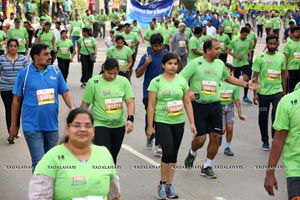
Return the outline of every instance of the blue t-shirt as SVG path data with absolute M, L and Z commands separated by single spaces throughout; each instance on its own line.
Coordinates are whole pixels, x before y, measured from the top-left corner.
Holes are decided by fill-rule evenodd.
M 188 28 L 192 28 L 193 23 L 195 19 L 193 16 L 187 15 L 184 20 L 185 21 Z
M 136 70 L 140 68 L 145 62 L 148 55 L 152 57 L 152 61 L 147 68 L 144 75 L 143 90 L 143 96 L 144 98 L 148 98 L 148 92 L 147 90 L 150 83 L 152 79 L 159 75 L 163 73 L 162 63 L 162 59 L 165 54 L 169 52 L 168 51 L 164 49 L 161 54 L 156 54 L 151 48 L 151 50 L 144 54 L 141 59 Z
M 24 132 L 35 131 L 58 131 L 58 106 L 59 100 L 58 95 L 63 94 L 69 90 L 60 71 L 58 67 L 49 66 L 42 72 L 37 69 L 32 63 L 27 67 L 22 69 L 18 72 L 13 91 L 13 94 L 20 97 L 23 97 L 22 106 L 22 127 Z

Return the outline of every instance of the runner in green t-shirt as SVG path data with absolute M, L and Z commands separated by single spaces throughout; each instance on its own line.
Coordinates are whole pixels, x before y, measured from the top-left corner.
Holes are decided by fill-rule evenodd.
M 200 51 L 203 55 L 203 45 L 205 41 L 211 38 L 211 36 L 209 35 L 207 35 L 206 29 L 205 25 L 203 28 L 202 26 L 202 34 L 199 39 L 200 43 Z
M 46 44 L 48 45 L 50 50 L 51 50 L 51 64 L 53 64 L 56 58 L 55 52 L 56 54 L 57 50 L 55 38 L 55 35 L 53 31 L 51 29 L 50 31 L 51 25 L 51 23 L 47 22 L 46 22 L 44 26 L 43 30 L 42 30 L 38 32 L 37 37 L 35 41 L 36 44 L 41 43 Z
M 169 51 L 170 49 L 169 44 L 171 36 L 172 38 L 173 32 L 173 28 L 171 28 L 169 23 L 167 20 L 161 27 L 159 31 L 162 35 L 164 40 L 163 41 L 164 48 L 168 50 Z
M 223 134 L 226 134 L 226 144 L 224 152 L 225 155 L 229 156 L 233 156 L 235 154 L 231 151 L 230 147 L 233 135 L 234 113 L 234 105 L 235 105 L 240 120 L 245 120 L 245 116 L 242 115 L 241 106 L 239 98 L 240 94 L 240 88 L 237 86 L 228 83 L 223 81 L 221 81 L 220 86 L 220 93 L 222 109 L 222 116 Z M 232 77 L 233 74 L 233 69 L 231 64 L 227 63 L 225 63 L 227 71 L 229 72 Z M 220 147 L 221 145 L 223 135 L 221 135 L 220 143 Z
M 115 10 L 118 10 L 113 8 L 111 13 L 109 15 L 109 17 L 108 15 L 110 22 L 111 20 L 111 29 L 113 29 L 116 25 L 117 21 L 119 21 L 120 17 L 118 12 Z
M 235 39 L 231 41 L 228 47 L 227 53 L 233 57 L 234 75 L 234 77 L 239 78 L 241 74 L 242 74 L 244 81 L 248 81 L 249 79 L 249 70 L 251 70 L 249 67 L 249 62 L 251 58 L 252 50 L 252 42 L 249 40 L 247 40 L 248 30 L 246 27 L 243 27 L 240 32 L 240 37 Z M 248 88 L 244 88 L 244 94 L 243 101 L 249 104 L 252 104 L 252 101 L 248 98 L 247 93 L 248 95 Z
M 270 104 L 272 104 L 272 123 L 274 122 L 275 114 L 278 102 L 281 98 L 285 92 L 286 84 L 286 62 L 284 54 L 277 52 L 276 50 L 278 46 L 278 36 L 275 34 L 270 34 L 266 39 L 267 51 L 262 53 L 257 56 L 253 64 L 252 69 L 254 73 L 253 77 L 255 82 L 259 82 L 260 86 L 257 92 L 254 90 L 253 101 L 255 105 L 259 104 L 259 126 L 261 134 L 261 139 L 263 143 L 262 150 L 269 150 L 268 121 L 269 112 Z M 272 138 L 274 138 L 275 129 L 272 129 Z
M 108 17 L 105 13 L 103 8 L 102 10 L 101 8 L 100 13 L 97 17 L 98 22 L 99 20 L 100 26 L 100 38 L 103 37 L 101 38 L 105 39 L 106 27 L 106 23 L 108 19 Z
M 241 28 L 239 20 L 239 17 L 235 17 L 233 21 L 234 25 L 233 26 L 233 37 L 232 38 L 234 39 L 239 37 L 240 30 Z
M 269 156 L 264 185 L 265 189 L 269 195 L 274 196 L 274 192 L 273 187 L 277 190 L 277 181 L 275 175 L 275 170 L 277 167 L 278 162 L 282 154 L 283 165 L 285 174 L 287 181 L 287 187 L 288 199 L 295 199 L 299 198 L 300 194 L 300 171 L 299 167 L 300 157 L 299 139 L 300 133 L 300 123 L 299 125 L 300 117 L 300 94 L 299 89 L 283 97 L 280 101 L 277 108 L 276 115 L 273 127 L 276 130 L 271 149 Z
M 90 11 L 88 10 L 86 10 L 86 14 L 87 15 L 83 16 L 82 20 L 84 24 L 84 27 L 91 29 L 93 28 L 93 24 L 95 21 L 94 15 L 90 14 Z
M 4 54 L 4 44 L 5 44 L 7 40 L 7 36 L 4 31 L 0 30 L 0 55 Z
M 256 17 L 257 34 L 257 38 L 258 37 L 262 38 L 263 32 L 263 27 L 265 19 L 263 15 L 263 12 L 261 12 L 260 11 L 259 16 Z
M 147 112 L 147 122 L 148 126 L 146 132 L 149 139 L 155 132 L 155 138 L 159 141 L 162 148 L 161 171 L 160 184 L 159 182 L 157 197 L 160 199 L 164 199 L 168 198 L 170 199 L 179 198 L 173 187 L 173 181 L 174 175 L 173 171 L 176 165 L 178 151 L 184 134 L 185 116 L 184 110 L 186 110 L 189 121 L 192 134 L 195 136 L 197 131 L 195 126 L 192 106 L 188 91 L 188 85 L 185 78 L 177 74 L 178 66 L 180 61 L 178 55 L 174 53 L 166 53 L 162 60 L 162 66 L 164 70 L 164 73 L 152 79 L 148 88 L 149 96 Z
M 287 88 L 288 86 L 287 92 L 291 92 L 293 91 L 295 86 L 300 80 L 300 28 L 298 27 L 292 27 L 290 30 L 291 37 L 289 41 L 285 44 L 283 51 L 286 57 L 287 62 L 287 67 L 289 75 L 288 79 L 288 83 Z
M 146 30 L 145 35 L 144 33 L 144 38 L 147 42 L 147 51 L 151 49 L 150 40 L 151 35 L 155 33 L 159 33 L 159 30 L 156 30 L 154 25 L 151 21 L 150 26 L 150 28 Z
M 69 113 L 65 130 L 66 134 L 63 144 L 58 145 L 47 152 L 39 162 L 34 171 L 34 173 L 31 179 L 29 189 L 29 199 L 51 199 L 55 200 L 62 199 L 88 199 L 92 196 L 97 199 L 107 200 L 108 194 L 111 199 L 120 198 L 120 193 L 118 176 L 116 174 L 116 167 L 110 153 L 106 147 L 93 145 L 92 142 L 94 136 L 93 117 L 88 110 L 81 108 L 76 108 Z
M 189 62 L 198 57 L 204 54 L 200 52 L 201 46 L 200 46 L 201 44 L 199 39 L 202 33 L 202 31 L 201 27 L 195 26 L 194 29 L 194 35 L 190 38 L 188 47 L 189 49 L 189 53 L 188 62 Z
M 134 20 L 131 27 L 131 31 L 135 33 L 139 36 L 143 43 L 145 42 L 144 39 L 144 38 L 142 34 L 142 30 L 140 26 L 138 24 L 137 20 Z
M 126 42 L 123 36 L 119 35 L 116 38 L 116 45 L 108 49 L 106 53 L 107 58 L 113 58 L 117 59 L 119 66 L 119 75 L 123 76 L 129 79 L 129 73 L 131 67 L 132 69 L 133 58 L 132 60 L 133 51 L 129 48 L 131 47 L 126 46 L 125 43 Z
M 56 42 L 57 49 L 58 49 L 57 53 L 58 65 L 65 80 L 66 82 L 69 72 L 69 68 L 70 62 L 72 62 L 75 55 L 72 42 L 70 39 L 67 39 L 67 32 L 66 30 L 62 30 L 61 33 L 61 39 Z
M 272 25 L 272 20 L 270 14 L 267 14 L 264 21 L 264 25 L 266 32 L 267 36 L 271 33 L 273 24 Z
M 249 81 L 249 83 L 235 78 L 231 76 L 226 69 L 224 64 L 219 58 L 220 50 L 221 46 L 215 38 L 204 41 L 204 55 L 195 59 L 187 64 L 179 74 L 189 80 L 190 84 L 190 95 L 192 102 L 195 121 L 197 130 L 197 134 L 193 139 L 191 148 L 185 161 L 185 167 L 188 168 L 192 167 L 197 154 L 196 151 L 204 145 L 206 134 L 209 134 L 210 142 L 209 140 L 207 155 L 204 166 L 201 170 L 201 175 L 211 178 L 217 178 L 216 174 L 212 171 L 212 162 L 218 150 L 219 136 L 222 132 L 222 108 L 220 102 L 220 90 L 219 85 L 221 80 L 228 82 L 232 84 L 253 89 L 257 89 L 259 85 L 253 84 L 253 80 Z
M 116 165 L 117 156 L 121 147 L 125 132 L 131 133 L 133 129 L 134 114 L 135 110 L 134 95 L 129 81 L 124 77 L 118 75 L 119 69 L 117 60 L 113 58 L 107 58 L 102 67 L 103 73 L 93 77 L 88 81 L 83 97 L 81 107 L 87 108 L 91 105 L 92 106 L 91 111 L 94 117 L 95 134 L 94 143 L 97 145 L 105 145 L 110 151 Z M 126 121 L 124 118 L 124 110 L 123 101 L 126 104 L 128 117 Z
M 225 64 L 227 61 L 227 46 L 229 45 L 230 41 L 230 39 L 228 35 L 226 34 L 224 34 L 224 28 L 221 24 L 218 28 L 218 34 L 213 37 L 218 40 L 220 44 L 221 48 L 219 59 L 223 61 Z
M 273 33 L 275 33 L 279 36 L 280 31 L 281 27 L 281 22 L 282 22 L 281 18 L 277 15 L 276 15 L 271 19 L 272 23 L 272 29 Z
M 72 41 L 74 48 L 77 48 L 77 42 L 81 35 L 82 30 L 83 26 L 84 26 L 82 21 L 80 20 L 79 19 L 79 15 L 77 14 L 75 14 L 75 21 L 72 21 L 70 27 L 71 31 L 70 29 L 70 37 L 72 40 Z
M 226 18 L 222 25 L 223 25 L 224 29 L 224 33 L 228 35 L 231 41 L 232 38 L 232 34 L 234 29 L 234 24 L 232 20 L 230 19 L 230 15 L 228 14 L 227 13 Z
M 8 31 L 7 38 L 10 39 L 17 39 L 19 44 L 18 54 L 19 53 L 25 55 L 27 55 L 28 51 L 29 41 L 28 36 L 29 38 L 27 30 L 23 27 L 21 27 L 20 20 L 21 19 L 15 18 L 14 20 L 15 28 L 9 29 Z

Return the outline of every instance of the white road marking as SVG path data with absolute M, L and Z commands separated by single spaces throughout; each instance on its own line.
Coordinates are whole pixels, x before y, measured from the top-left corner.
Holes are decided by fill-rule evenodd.
M 216 197 L 216 200 L 227 200 L 225 198 L 221 197 Z
M 155 166 L 160 166 L 160 163 L 157 162 L 150 158 L 149 158 L 146 156 L 137 151 L 130 146 L 125 144 L 122 144 L 122 148 L 133 154 L 143 160 Z

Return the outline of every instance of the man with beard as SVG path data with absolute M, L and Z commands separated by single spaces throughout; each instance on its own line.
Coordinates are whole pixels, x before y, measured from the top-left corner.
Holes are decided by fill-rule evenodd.
M 21 103 L 22 105 L 22 127 L 24 134 L 31 156 L 33 169 L 46 152 L 57 144 L 59 139 L 58 126 L 58 94 L 62 95 L 63 100 L 70 110 L 74 108 L 74 103 L 70 92 L 58 67 L 51 66 L 51 54 L 48 45 L 39 43 L 33 46 L 30 53 L 33 63 L 19 71 L 15 83 L 13 93 L 14 94 L 12 106 L 10 134 L 13 139 L 18 135 L 17 120 L 20 111 Z
M 261 134 L 261 139 L 263 143 L 262 150 L 267 151 L 269 150 L 268 122 L 270 104 L 272 104 L 272 110 L 271 119 L 273 124 L 278 103 L 285 92 L 286 78 L 286 63 L 284 54 L 276 51 L 278 44 L 278 37 L 275 33 L 270 35 L 268 35 L 266 39 L 267 51 L 262 53 L 255 58 L 252 69 L 254 73 L 253 78 L 255 83 L 259 81 L 260 87 L 257 92 L 254 90 L 254 104 L 259 104 L 259 126 Z M 272 130 L 272 138 L 274 138 L 275 130 L 271 128 Z

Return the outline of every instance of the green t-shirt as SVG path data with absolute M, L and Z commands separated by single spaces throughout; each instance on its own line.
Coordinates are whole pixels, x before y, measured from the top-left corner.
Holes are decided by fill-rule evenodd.
M 71 36 L 81 36 L 81 34 L 83 26 L 83 22 L 81 20 L 79 21 L 73 21 L 71 24 Z
M 188 44 L 189 50 L 189 57 L 188 55 L 189 62 L 198 57 L 200 56 L 196 54 L 193 51 L 193 49 L 200 51 L 201 47 L 200 45 L 200 41 L 199 38 L 198 38 L 194 36 L 192 36 L 189 41 L 189 46 Z
M 262 16 L 257 16 L 256 19 L 256 24 L 259 25 L 263 25 L 265 21 L 265 18 Z
M 40 19 L 44 19 L 46 22 L 50 22 L 51 24 L 52 20 L 50 16 L 41 16 Z
M 131 47 L 131 45 L 136 43 L 139 42 L 139 39 L 136 33 L 130 32 L 127 34 L 124 32 L 120 34 L 124 37 L 124 38 L 128 46 L 129 46 L 133 53 L 135 52 L 136 47 Z
M 282 83 L 282 79 L 281 74 L 282 70 L 285 70 L 285 58 L 284 54 L 277 52 L 276 51 L 275 55 L 270 55 L 265 52 L 264 52 L 259 55 L 256 58 L 253 64 L 252 69 L 254 72 L 258 72 L 259 74 L 259 81 L 260 87 L 257 92 L 260 94 L 265 95 L 272 95 L 283 91 L 281 83 Z
M 37 35 L 38 38 L 40 38 L 40 43 L 43 43 L 48 45 L 50 50 L 54 50 L 53 49 L 52 39 L 55 38 L 54 32 L 51 30 L 47 31 L 49 32 L 41 31 L 39 31 Z
M 92 15 L 85 15 L 83 18 L 84 27 L 89 28 L 93 28 L 93 24 L 95 20 L 94 21 L 94 16 Z
M 135 26 L 134 24 L 131 28 L 131 32 L 133 32 L 137 34 L 139 34 L 141 31 L 142 30 L 140 26 L 138 25 Z
M 134 97 L 133 91 L 131 87 L 130 83 L 127 78 L 118 75 L 114 80 L 110 81 L 106 81 L 103 77 L 103 75 L 98 75 L 91 78 L 87 83 L 86 89 L 85 89 L 83 97 L 83 102 L 93 105 L 91 111 L 94 117 L 94 125 L 95 127 L 99 126 L 103 126 L 109 128 L 116 128 L 121 127 L 125 125 L 124 112 L 124 108 L 123 101 Z
M 115 47 L 117 46 L 112 46 L 114 47 L 111 47 L 107 50 L 106 55 L 109 58 L 114 58 L 118 60 L 119 66 L 119 70 L 121 71 L 127 67 L 128 63 L 128 57 L 133 55 L 133 51 L 127 46 L 122 46 L 124 47 L 120 50 Z
M 107 20 L 108 20 L 108 18 L 106 14 L 99 14 L 97 17 L 98 22 L 99 20 L 100 25 L 105 25 Z
M 94 51 L 94 47 L 96 44 L 96 39 L 94 37 L 90 37 L 86 38 L 85 37 L 81 37 L 78 41 L 78 42 L 80 45 L 80 54 L 85 55 L 87 55 L 95 53 Z
M 176 124 L 185 122 L 184 105 L 184 96 L 188 89 L 188 85 L 186 79 L 181 76 L 176 74 L 173 80 L 169 82 L 161 75 L 158 76 L 151 80 L 148 91 L 156 94 L 156 102 L 154 116 L 154 121 L 169 124 Z
M 188 28 L 186 28 L 184 33 L 185 33 L 188 39 L 192 36 L 192 30 L 191 29 L 187 27 Z
M 249 64 L 248 59 L 248 50 L 251 49 L 252 49 L 252 43 L 251 41 L 246 39 L 247 40 L 242 40 L 239 38 L 235 38 L 229 43 L 228 48 L 231 50 L 233 50 L 233 53 L 239 55 L 243 55 L 243 59 L 241 60 L 239 60 L 235 58 L 233 58 L 233 66 L 236 67 L 241 67 Z
M 271 18 L 273 19 L 271 20 L 273 25 L 273 29 L 276 29 L 274 30 L 279 29 L 280 29 L 281 21 L 280 17 L 273 17 L 275 18 Z
M 294 91 L 299 90 L 300 86 L 300 82 L 298 82 L 295 87 L 294 90 Z
M 292 41 L 294 40 L 289 40 L 285 45 L 283 51 L 284 54 L 288 55 L 288 70 L 299 70 L 300 68 L 300 39 L 298 42 Z
M 226 34 L 224 34 L 220 35 L 218 34 L 213 37 L 218 40 L 220 44 L 221 48 L 221 52 L 222 54 L 226 53 L 227 46 L 229 45 L 230 41 L 230 39 L 228 35 Z
M 111 13 L 109 16 L 110 20 L 114 23 L 116 23 L 119 19 L 120 18 L 119 13 L 115 12 Z
M 240 32 L 240 26 L 239 22 L 235 22 L 234 25 L 234 37 L 237 38 L 239 36 Z
M 0 30 L 0 42 L 4 41 L 7 37 L 4 31 Z M 2 45 L 0 45 L 0 50 L 4 50 L 4 46 Z
M 8 31 L 8 36 L 7 34 L 8 39 L 17 39 L 19 44 L 18 52 L 25 52 L 26 50 L 26 39 L 28 39 L 29 35 L 28 37 L 28 33 L 27 30 L 23 27 L 18 28 L 20 29 L 13 28 Z
M 155 29 L 151 30 L 153 29 L 147 29 L 144 35 L 144 39 L 145 38 L 150 40 L 151 35 L 157 33 L 159 33 L 159 31 Z M 151 47 L 150 43 L 151 42 L 147 41 L 147 47 Z
M 73 45 L 71 40 L 69 39 L 65 39 L 67 40 L 58 40 L 56 43 L 58 52 L 57 53 L 57 57 L 60 58 L 64 59 L 69 60 L 71 55 L 70 49 Z
M 277 107 L 275 120 L 272 127 L 276 130 L 286 130 L 287 134 L 284 146 L 283 153 L 283 160 L 285 173 L 287 178 L 290 177 L 300 177 L 300 170 L 299 166 L 300 160 L 300 128 L 299 124 L 300 120 L 300 91 L 297 90 L 283 97 L 280 101 Z
M 169 41 L 173 34 L 173 29 L 169 27 L 167 30 L 163 25 L 160 29 L 160 33 L 162 34 L 163 38 L 163 43 L 164 45 L 168 45 L 169 43 Z
M 255 44 L 257 39 L 256 35 L 252 30 L 249 34 L 248 32 L 247 39 L 248 41 L 249 39 L 252 43 L 252 46 L 251 46 L 253 50 L 255 48 Z
M 109 192 L 110 182 L 116 177 L 116 172 L 114 162 L 110 153 L 106 147 L 101 146 L 91 145 L 92 149 L 91 155 L 86 163 L 80 162 L 62 143 L 48 151 L 39 162 L 33 174 L 40 175 L 45 175 L 54 179 L 53 198 L 55 200 L 63 200 L 76 198 L 90 196 L 96 196 L 101 197 L 105 200 L 107 200 L 107 196 Z
M 240 93 L 240 87 L 236 86 L 226 82 L 222 81 L 220 83 L 220 91 L 221 105 L 225 105 L 225 106 L 230 104 L 239 99 Z
M 265 28 L 272 28 L 272 19 L 271 18 L 267 19 L 269 18 L 265 18 L 264 25 L 265 23 Z
M 188 63 L 179 74 L 186 78 L 190 80 L 190 88 L 191 90 L 200 94 L 200 98 L 196 102 L 204 104 L 212 103 L 220 101 L 220 81 L 228 79 L 230 75 L 226 69 L 224 63 L 220 59 L 216 59 L 211 63 L 207 62 L 202 56 L 195 59 Z
M 226 20 L 223 22 L 224 32 L 225 33 L 231 33 L 234 31 L 232 31 L 234 24 L 232 20 Z

